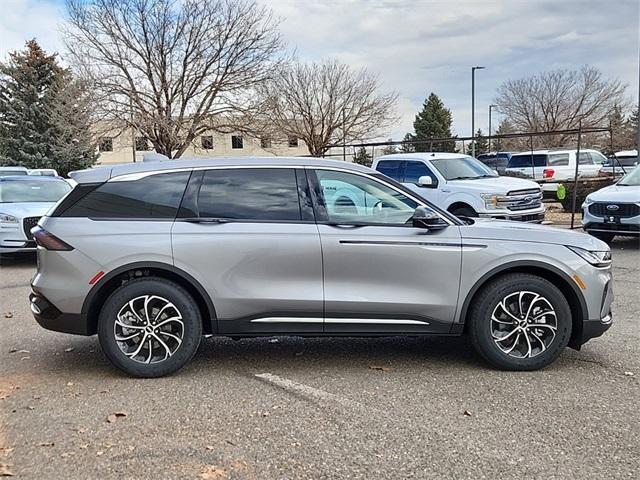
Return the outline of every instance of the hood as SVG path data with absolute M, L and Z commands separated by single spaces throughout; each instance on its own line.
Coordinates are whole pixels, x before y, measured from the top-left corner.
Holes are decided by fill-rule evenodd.
M 595 251 L 605 251 L 610 249 L 607 244 L 586 233 L 537 224 L 532 224 L 514 221 L 476 218 L 473 225 L 465 226 L 460 228 L 462 237 L 466 239 L 479 239 L 530 242 L 573 246 Z
M 57 202 L 22 202 L 20 203 L 0 203 L 0 212 L 12 215 L 19 218 L 38 216 L 43 216 L 48 212 L 50 208 L 54 206 Z
M 640 202 L 640 186 L 620 186 L 616 184 L 601 189 L 588 195 L 587 198 L 595 202 L 611 202 L 634 203 Z
M 452 180 L 447 182 L 447 185 L 454 187 L 460 187 L 466 190 L 475 190 L 481 193 L 490 193 L 500 195 L 504 195 L 511 191 L 517 190 L 532 189 L 540 190 L 540 185 L 533 181 L 519 178 L 503 176 L 497 177 L 483 178 L 472 180 Z

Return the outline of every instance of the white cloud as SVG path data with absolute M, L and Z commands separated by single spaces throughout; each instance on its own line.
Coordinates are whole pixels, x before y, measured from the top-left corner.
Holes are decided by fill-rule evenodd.
M 5 58 L 8 52 L 23 48 L 26 41 L 35 38 L 47 52 L 58 52 L 62 47 L 58 27 L 62 14 L 62 7 L 54 1 L 38 0 L 0 0 L 0 58 Z

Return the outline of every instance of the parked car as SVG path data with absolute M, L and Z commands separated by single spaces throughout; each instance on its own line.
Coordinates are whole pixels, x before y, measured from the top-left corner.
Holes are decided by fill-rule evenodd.
M 512 152 L 493 152 L 491 153 L 478 155 L 476 158 L 482 162 L 490 168 L 496 171 L 498 174 L 503 175 L 505 172 L 509 161 L 512 155 Z
M 52 176 L 57 178 L 58 174 L 57 170 L 48 168 L 45 168 L 41 169 L 32 169 L 28 170 L 28 174 L 30 175 L 41 176 Z
M 43 177 L 35 177 L 23 175 L 0 177 L 0 254 L 30 251 L 36 251 L 36 246 L 30 231 L 38 221 L 57 201 L 68 193 L 71 189 L 67 182 L 59 178 Z
M 526 176 L 540 182 L 542 188 L 545 193 L 554 197 L 560 182 L 565 182 L 573 179 L 575 174 L 577 150 L 556 150 L 538 150 L 531 152 L 514 153 L 507 166 L 506 173 L 514 173 Z M 598 176 L 599 170 L 607 160 L 605 156 L 593 149 L 585 149 L 580 151 L 580 157 L 578 161 L 578 174 L 580 178 Z
M 616 176 L 620 175 L 621 176 L 630 172 L 638 163 L 638 154 L 637 150 L 627 150 L 618 152 L 608 158 L 606 164 L 605 162 L 599 172 L 599 176 L 610 176 L 614 174 L 614 170 Z
M 24 167 L 16 166 L 0 166 L 0 177 L 3 176 L 7 176 L 26 175 L 28 174 L 28 170 Z
M 234 337 L 268 336 L 459 335 L 468 332 L 479 354 L 501 369 L 534 370 L 553 362 L 568 344 L 575 348 L 608 330 L 612 320 L 610 309 L 612 298 L 609 246 L 588 235 L 543 226 L 477 219 L 461 220 L 384 175 L 363 166 L 314 158 L 258 158 L 244 157 L 156 162 L 104 167 L 74 175 L 79 185 L 42 218 L 33 232 L 38 244 L 38 269 L 32 280 L 31 309 L 36 319 L 44 328 L 73 334 L 98 335 L 103 350 L 112 363 L 132 376 L 155 377 L 175 372 L 193 357 L 204 333 Z M 336 188 L 361 189 L 357 211 L 343 210 L 327 198 Z
M 374 160 L 372 168 L 401 183 L 414 192 L 457 216 L 484 217 L 532 222 L 541 222 L 544 218 L 545 207 L 542 203 L 542 193 L 539 185 L 529 180 L 510 177 L 501 177 L 477 159 L 467 155 L 447 153 L 409 153 L 380 156 Z
M 583 228 L 590 234 L 602 240 L 609 242 L 617 235 L 640 236 L 640 165 L 614 184 L 601 189 L 588 195 L 582 206 L 583 210 Z

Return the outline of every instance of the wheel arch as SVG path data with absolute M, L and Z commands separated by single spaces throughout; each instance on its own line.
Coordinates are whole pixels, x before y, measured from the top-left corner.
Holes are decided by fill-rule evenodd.
M 580 349 L 584 321 L 588 316 L 588 312 L 586 302 L 577 284 L 564 272 L 554 266 L 534 261 L 516 261 L 504 264 L 484 274 L 472 287 L 464 300 L 460 313 L 458 326 L 454 326 L 454 330 L 466 333 L 469 324 L 468 319 L 470 307 L 483 287 L 496 278 L 511 273 L 524 273 L 537 275 L 549 281 L 559 289 L 567 300 L 572 314 L 572 331 L 569 346 L 575 349 Z
M 199 282 L 186 272 L 172 265 L 156 262 L 137 262 L 118 267 L 104 275 L 90 290 L 83 303 L 81 313 L 86 315 L 89 334 L 95 334 L 97 330 L 98 317 L 103 303 L 113 291 L 130 280 L 143 277 L 159 277 L 173 281 L 185 289 L 193 298 L 196 302 L 201 313 L 204 333 L 209 334 L 217 333 L 216 312 L 211 298 Z
M 446 210 L 451 213 L 452 213 L 456 210 L 462 208 L 468 208 L 472 210 L 477 213 L 477 209 L 471 204 L 465 201 L 457 200 L 449 205 Z

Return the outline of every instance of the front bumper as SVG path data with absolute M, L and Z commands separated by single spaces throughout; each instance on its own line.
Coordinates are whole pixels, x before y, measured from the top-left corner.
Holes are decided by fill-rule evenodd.
M 640 216 L 616 218 L 616 215 L 606 220 L 604 217 L 596 216 L 589 212 L 588 206 L 583 208 L 583 217 L 582 221 L 583 229 L 588 232 L 601 233 L 609 233 L 618 235 L 633 236 L 640 236 Z
M 29 252 L 36 252 L 36 246 L 35 241 L 26 238 L 20 226 L 10 227 L 1 226 L 0 229 L 0 254 L 6 253 Z
M 48 330 L 65 333 L 89 336 L 96 332 L 90 331 L 87 316 L 83 314 L 77 314 L 63 313 L 58 309 L 42 295 L 33 291 L 29 297 L 32 314 L 39 325 Z
M 519 221 L 529 223 L 539 223 L 543 221 L 545 217 L 544 208 L 541 212 L 538 210 L 532 213 L 526 211 L 514 212 L 503 211 L 493 212 L 487 212 L 479 213 L 479 217 L 488 218 L 503 220 L 508 220 Z

